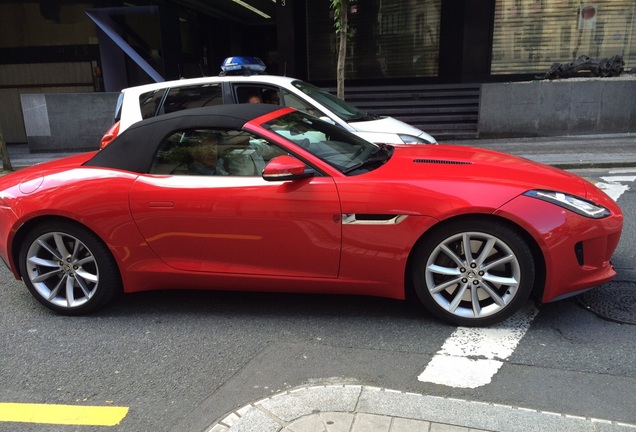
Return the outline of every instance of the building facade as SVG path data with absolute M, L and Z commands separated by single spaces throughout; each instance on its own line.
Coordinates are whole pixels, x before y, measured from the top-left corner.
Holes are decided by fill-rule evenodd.
M 258 56 L 264 60 L 270 73 L 294 76 L 322 86 L 334 86 L 338 42 L 330 0 L 142 0 L 131 2 L 116 0 L 75 1 L 71 0 L 7 0 L 0 5 L 0 122 L 7 142 L 23 142 L 25 136 L 19 94 L 61 92 L 115 92 L 124 87 L 165 79 L 217 74 L 224 57 L 240 55 Z M 567 63 L 583 55 L 600 58 L 622 55 L 627 69 L 636 66 L 636 0 L 350 0 L 348 15 L 350 23 L 346 67 L 347 86 L 394 86 L 527 81 L 542 75 L 554 62 Z

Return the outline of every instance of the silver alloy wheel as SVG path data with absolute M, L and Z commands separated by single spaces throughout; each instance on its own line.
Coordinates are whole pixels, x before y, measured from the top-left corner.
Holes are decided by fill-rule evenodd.
M 95 257 L 86 245 L 76 237 L 62 232 L 48 232 L 38 237 L 29 247 L 26 257 L 26 265 L 28 278 L 39 295 L 48 302 L 61 308 L 77 308 L 87 303 L 97 291 L 99 280 L 99 273 Z
M 481 318 L 501 312 L 516 297 L 521 281 L 521 266 L 518 258 L 509 246 L 499 238 L 483 232 L 464 232 L 450 236 L 435 247 L 427 260 L 425 272 L 426 287 L 434 301 L 444 310 L 456 316 L 466 318 Z

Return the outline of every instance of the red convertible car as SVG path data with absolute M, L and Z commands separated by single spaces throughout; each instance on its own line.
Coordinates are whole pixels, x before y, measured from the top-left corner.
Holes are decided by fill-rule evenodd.
M 136 123 L 101 151 L 64 158 L 28 168 L 0 178 L 0 255 L 15 277 L 23 280 L 35 298 L 50 309 L 63 314 L 85 314 L 105 305 L 121 292 L 167 289 L 198 289 L 349 294 L 418 299 L 434 316 L 456 325 L 485 326 L 502 320 L 517 311 L 532 295 L 540 303 L 565 298 L 611 279 L 615 274 L 610 259 L 620 237 L 624 216 L 614 201 L 590 183 L 574 175 L 513 156 L 469 147 L 434 145 L 376 145 L 301 112 L 271 105 L 223 105 L 178 112 Z

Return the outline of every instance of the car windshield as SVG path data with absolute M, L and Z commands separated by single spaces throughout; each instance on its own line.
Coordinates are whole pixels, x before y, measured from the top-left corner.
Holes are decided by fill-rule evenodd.
M 393 147 L 371 143 L 336 126 L 320 120 L 301 112 L 292 112 L 272 120 L 261 126 L 296 144 L 345 174 L 350 175 L 361 174 L 377 168 L 386 162 L 391 156 L 393 152 Z
M 362 121 L 376 119 L 365 112 L 351 105 L 331 94 L 317 87 L 302 81 L 293 81 L 292 85 L 314 100 L 320 103 L 346 122 L 353 121 Z

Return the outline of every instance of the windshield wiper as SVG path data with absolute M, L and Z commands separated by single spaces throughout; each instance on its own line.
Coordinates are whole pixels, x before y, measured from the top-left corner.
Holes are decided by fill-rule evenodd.
M 343 170 L 344 175 L 367 166 L 375 164 L 382 164 L 389 160 L 393 153 L 393 147 L 385 144 L 379 144 L 379 147 L 371 153 L 367 159 Z

